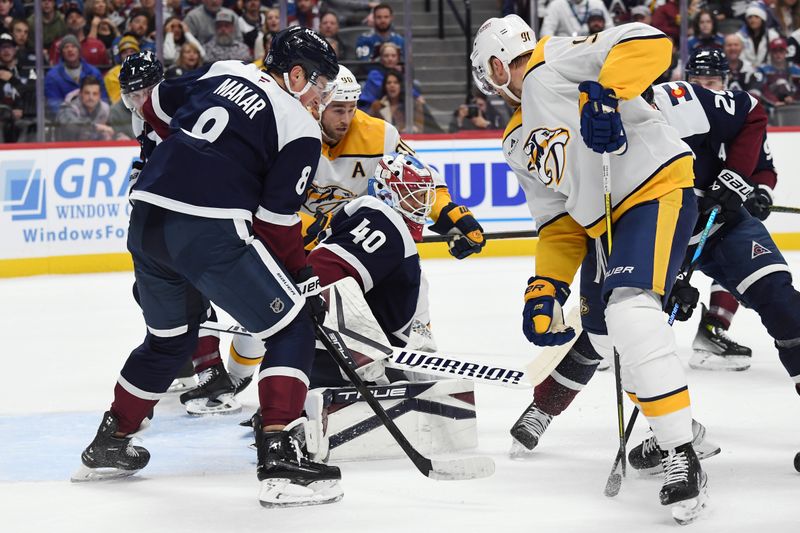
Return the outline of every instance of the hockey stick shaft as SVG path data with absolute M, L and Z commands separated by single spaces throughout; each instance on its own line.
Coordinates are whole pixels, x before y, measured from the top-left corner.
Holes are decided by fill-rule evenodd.
M 800 208 L 794 207 L 780 206 L 774 206 L 776 205 L 770 206 L 770 212 L 783 213 L 800 214 Z
M 522 230 L 518 231 L 508 231 L 483 233 L 484 239 L 489 240 L 516 239 L 533 238 L 538 236 L 538 232 L 535 230 Z M 422 242 L 425 243 L 437 243 L 448 242 L 460 236 L 457 234 L 450 235 L 424 235 Z
M 315 324 L 317 338 L 321 341 L 327 350 L 403 451 L 423 475 L 430 478 L 444 480 L 472 479 L 491 475 L 494 471 L 494 463 L 489 458 L 470 458 L 462 460 L 440 461 L 434 462 L 417 451 L 389 416 L 361 378 L 357 374 L 353 360 L 347 353 L 347 349 L 336 332 L 319 324 Z

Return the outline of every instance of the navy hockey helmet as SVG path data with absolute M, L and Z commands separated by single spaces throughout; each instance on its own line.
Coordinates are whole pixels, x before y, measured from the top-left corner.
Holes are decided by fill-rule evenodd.
M 264 62 L 265 70 L 281 74 L 287 74 L 295 65 L 301 65 L 310 83 L 315 84 L 318 76 L 325 76 L 330 82 L 336 79 L 339 67 L 336 55 L 329 43 L 318 33 L 310 29 L 297 26 L 291 26 L 277 33 L 272 41 L 270 50 Z
M 163 78 L 163 66 L 152 51 L 143 51 L 130 56 L 125 59 L 120 69 L 119 78 L 120 87 L 122 94 L 130 93 L 145 88 L 153 86 L 160 82 Z
M 689 76 L 720 76 L 725 80 L 730 71 L 729 63 L 724 53 L 718 49 L 700 49 L 693 52 L 688 59 L 685 71 L 687 80 Z

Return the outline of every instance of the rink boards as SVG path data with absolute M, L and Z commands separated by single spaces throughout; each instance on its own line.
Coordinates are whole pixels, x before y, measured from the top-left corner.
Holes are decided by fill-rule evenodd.
M 0 145 L 0 243 L 0 277 L 7 277 L 53 273 L 100 272 L 131 269 L 130 257 L 126 251 L 127 225 L 130 208 L 127 198 L 127 185 L 131 162 L 139 156 L 136 143 L 52 143 L 44 145 Z M 454 201 L 470 208 L 487 231 L 530 230 L 533 225 L 522 190 L 503 158 L 497 131 L 485 135 L 413 136 L 408 139 L 424 161 L 436 167 L 444 176 Z M 782 128 L 770 133 L 769 139 L 779 177 L 775 200 L 776 205 L 800 206 L 800 182 L 794 177 L 800 169 L 800 160 L 792 149 L 800 144 L 800 128 Z M 766 223 L 781 248 L 800 250 L 797 215 L 775 214 Z M 492 241 L 482 254 L 488 256 L 533 255 L 536 240 Z M 445 257 L 447 248 L 441 243 L 420 246 L 422 257 Z

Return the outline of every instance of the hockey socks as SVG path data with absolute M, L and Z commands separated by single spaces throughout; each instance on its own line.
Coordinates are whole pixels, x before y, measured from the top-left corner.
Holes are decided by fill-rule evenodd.
M 590 342 L 588 333 L 583 331 L 570 352 L 544 381 L 535 387 L 534 392 L 535 403 L 541 410 L 551 416 L 558 416 L 567 408 L 579 392 L 589 381 L 594 374 L 601 358 Z
M 702 316 L 704 321 L 726 330 L 730 328 L 731 322 L 734 315 L 739 307 L 739 303 L 733 295 L 715 282 L 711 285 L 711 293 L 708 311 Z

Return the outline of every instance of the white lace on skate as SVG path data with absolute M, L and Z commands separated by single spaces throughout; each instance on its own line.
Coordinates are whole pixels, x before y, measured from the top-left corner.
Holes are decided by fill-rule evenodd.
M 665 476 L 664 485 L 686 482 L 688 481 L 688 459 L 685 452 L 679 452 L 677 453 L 670 453 L 662 459 L 662 464 L 665 471 Z
M 721 447 L 715 443 L 706 439 L 706 428 L 700 423 L 693 419 L 692 424 L 693 437 L 692 446 L 699 460 L 704 460 L 721 452 Z M 660 454 L 660 450 L 655 436 L 653 435 L 641 443 L 642 451 L 642 456 L 646 457 L 656 453 Z M 638 469 L 637 472 L 644 475 L 657 475 L 663 472 L 662 463 L 659 461 L 656 466 L 650 468 Z
M 708 498 L 707 489 L 707 476 L 703 471 L 698 495 L 696 497 L 674 503 L 670 506 L 673 519 L 680 525 L 686 525 L 695 521 L 706 507 Z M 685 452 L 671 453 L 664 457 L 662 461 L 666 473 L 664 483 L 665 486 L 675 483 L 687 483 L 689 475 L 689 463 Z

